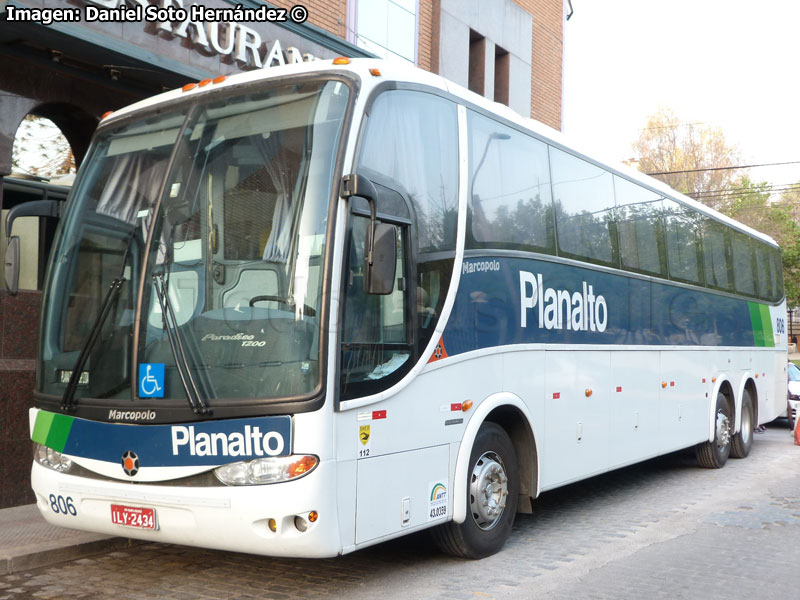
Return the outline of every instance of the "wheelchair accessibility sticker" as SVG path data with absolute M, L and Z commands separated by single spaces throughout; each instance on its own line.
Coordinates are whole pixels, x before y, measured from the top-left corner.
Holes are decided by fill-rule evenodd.
M 143 398 L 164 398 L 164 391 L 165 367 L 164 363 L 143 363 L 139 365 L 139 396 Z

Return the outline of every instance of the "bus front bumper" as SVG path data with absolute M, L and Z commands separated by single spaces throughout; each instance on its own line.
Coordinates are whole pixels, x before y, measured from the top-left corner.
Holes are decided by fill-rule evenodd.
M 39 510 L 49 523 L 69 528 L 138 539 L 273 556 L 321 558 L 339 555 L 341 547 L 335 501 L 336 477 L 334 460 L 319 463 L 313 472 L 295 481 L 260 486 L 188 487 L 142 484 L 83 478 L 57 472 L 33 462 L 31 480 Z M 141 521 L 147 528 L 114 524 L 121 510 L 135 515 L 137 511 L 146 515 Z M 318 516 L 313 522 L 309 516 L 313 510 Z

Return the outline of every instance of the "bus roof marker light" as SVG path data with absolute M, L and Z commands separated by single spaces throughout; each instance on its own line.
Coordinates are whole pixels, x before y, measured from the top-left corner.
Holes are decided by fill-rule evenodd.
M 107 111 L 101 116 L 101 120 L 103 120 L 112 115 L 114 111 L 113 111 L 109 110 L 111 111 Z
M 225 81 L 227 77 L 226 75 L 220 75 L 212 80 L 212 83 L 216 84 L 221 83 Z
M 346 65 L 350 64 L 350 59 L 346 57 L 338 57 L 333 59 L 333 61 L 332 61 L 334 65 Z
M 198 84 L 193 82 L 185 85 L 180 89 L 184 92 L 186 92 L 192 90 L 196 88 Z
M 212 79 L 208 78 L 201 80 L 198 84 L 199 87 L 204 87 L 212 83 Z

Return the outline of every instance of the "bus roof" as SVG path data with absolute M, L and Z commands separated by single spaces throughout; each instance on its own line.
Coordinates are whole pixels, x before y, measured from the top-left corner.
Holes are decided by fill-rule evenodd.
M 375 86 L 388 80 L 427 86 L 449 93 L 531 132 L 542 140 L 580 157 L 622 177 L 637 183 L 668 198 L 686 205 L 735 229 L 775 246 L 775 240 L 769 236 L 731 218 L 677 191 L 660 181 L 616 161 L 597 159 L 597 152 L 589 152 L 584 143 L 536 120 L 522 116 L 507 106 L 487 99 L 455 83 L 421 69 L 395 61 L 366 58 L 355 58 L 344 64 L 333 64 L 335 59 L 311 61 L 244 72 L 209 81 L 206 85 L 172 90 L 143 100 L 118 110 L 109 115 L 108 122 L 144 109 L 182 99 L 191 94 L 203 94 L 223 88 L 306 73 L 350 73 L 359 77 L 367 94 Z M 379 69 L 380 75 L 371 74 L 370 69 Z

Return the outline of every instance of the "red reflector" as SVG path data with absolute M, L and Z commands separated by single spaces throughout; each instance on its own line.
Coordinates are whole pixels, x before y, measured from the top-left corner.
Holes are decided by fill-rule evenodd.
M 385 419 L 387 415 L 387 411 L 385 410 L 378 410 L 372 412 L 372 419 L 374 420 L 381 419 Z
M 675 382 L 673 381 L 670 382 L 670 387 L 674 387 L 675 386 Z
M 616 388 L 616 392 L 622 392 L 622 388 L 623 387 L 619 386 Z
M 556 392 L 557 393 L 553 393 L 553 399 L 560 399 L 560 393 Z
M 451 403 L 450 411 L 461 411 L 462 409 L 462 404 L 460 403 Z
M 706 383 L 706 378 L 702 378 L 702 383 Z

